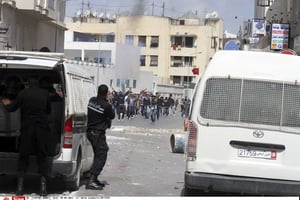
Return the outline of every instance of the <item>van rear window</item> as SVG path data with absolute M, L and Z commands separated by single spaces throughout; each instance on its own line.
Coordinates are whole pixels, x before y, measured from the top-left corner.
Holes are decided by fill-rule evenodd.
M 241 123 L 263 124 L 275 126 L 300 127 L 300 86 L 295 84 L 290 84 L 277 82 L 273 82 L 250 80 L 219 78 L 212 78 L 207 80 L 200 112 L 200 114 L 203 118 L 216 120 L 220 120 Z

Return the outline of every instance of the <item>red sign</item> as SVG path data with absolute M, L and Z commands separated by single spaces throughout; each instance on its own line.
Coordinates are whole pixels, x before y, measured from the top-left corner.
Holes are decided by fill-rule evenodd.
M 193 68 L 192 71 L 193 74 L 195 75 L 199 75 L 199 68 Z
M 24 196 L 12 196 L 12 200 L 26 200 L 26 197 Z

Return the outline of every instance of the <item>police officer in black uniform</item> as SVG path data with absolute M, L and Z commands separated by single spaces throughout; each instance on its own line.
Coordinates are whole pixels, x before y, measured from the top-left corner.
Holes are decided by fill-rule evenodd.
M 88 107 L 88 116 L 87 133 L 87 137 L 91 144 L 93 148 L 94 154 L 94 159 L 93 164 L 90 170 L 91 176 L 87 184 L 86 185 L 86 189 L 98 190 L 102 190 L 105 185 L 98 180 L 98 176 L 101 172 L 105 164 L 107 159 L 107 155 L 109 148 L 106 141 L 106 129 L 111 127 L 111 122 L 115 116 L 115 112 L 112 107 L 109 103 L 107 99 L 108 93 L 108 87 L 103 84 L 98 87 L 97 97 L 93 97 L 89 100 Z
M 38 87 L 38 80 L 31 76 L 28 80 L 28 88 L 23 89 L 18 95 L 16 99 L 12 101 L 11 99 L 3 98 L 2 101 L 3 104 L 8 111 L 12 112 L 20 108 L 21 110 L 21 130 L 19 151 L 18 172 L 17 195 L 22 195 L 23 191 L 24 174 L 26 173 L 30 154 L 35 150 L 37 154 L 39 167 L 40 178 L 40 196 L 47 196 L 46 185 L 46 178 L 48 171 L 48 165 L 47 158 L 48 154 L 47 145 L 47 138 L 49 134 L 48 119 L 47 121 L 48 115 L 51 111 L 50 99 L 47 91 Z

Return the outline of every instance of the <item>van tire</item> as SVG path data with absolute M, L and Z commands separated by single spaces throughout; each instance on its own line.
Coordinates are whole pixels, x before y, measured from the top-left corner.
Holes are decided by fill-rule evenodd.
M 81 159 L 81 155 L 80 150 L 77 157 L 77 164 L 75 172 L 73 176 L 70 176 L 73 178 L 69 178 L 65 180 L 65 182 L 67 189 L 71 191 L 75 191 L 79 189 L 80 185 L 81 172 L 82 164 Z

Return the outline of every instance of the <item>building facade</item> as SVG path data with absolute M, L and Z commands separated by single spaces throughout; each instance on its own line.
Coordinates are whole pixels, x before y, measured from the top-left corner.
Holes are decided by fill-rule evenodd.
M 0 50 L 34 51 L 37 51 L 46 46 L 51 52 L 63 52 L 64 46 L 64 31 L 66 30 L 64 22 L 65 14 L 65 7 L 66 5 L 65 0 L 0 0 Z
M 188 87 L 192 86 L 198 76 L 204 72 L 206 64 L 216 51 L 222 49 L 223 31 L 223 20 L 218 18 L 205 19 L 204 25 L 200 25 L 200 20 L 197 16 L 190 12 L 180 18 L 176 19 L 165 17 L 140 15 L 138 16 L 117 16 L 112 19 L 105 19 L 97 17 L 91 15 L 83 17 L 74 17 L 72 22 L 66 22 L 66 26 L 70 31 L 74 31 L 78 36 L 88 34 L 87 39 L 95 42 L 104 41 L 108 41 L 120 44 L 131 45 L 139 47 L 140 51 L 138 67 L 143 71 L 152 72 L 157 78 L 158 84 L 175 85 Z M 128 57 L 125 59 L 134 59 L 136 58 Z
M 244 29 L 243 39 L 249 39 L 247 46 L 250 46 L 251 49 L 259 49 L 265 51 L 275 51 L 292 50 L 300 55 L 300 0 L 254 0 L 254 19 L 245 22 Z

